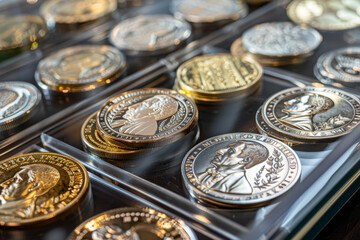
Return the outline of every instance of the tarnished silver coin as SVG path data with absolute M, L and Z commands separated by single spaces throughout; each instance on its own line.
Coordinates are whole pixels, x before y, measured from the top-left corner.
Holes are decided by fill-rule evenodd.
M 173 90 L 149 88 L 150 89 L 140 89 L 124 93 L 119 96 L 112 99 L 102 106 L 97 115 L 97 129 L 105 141 L 121 143 L 132 149 L 140 147 L 154 147 L 173 142 L 179 139 L 192 131 L 197 122 L 198 113 L 197 108 L 193 101 L 188 97 Z
M 30 118 L 33 114 L 41 99 L 41 95 L 39 91 L 36 87 L 29 83 L 16 81 L 10 82 L 4 82 L 0 83 L 0 136 L 1 132 L 15 127 L 21 124 Z
M 165 214 L 150 208 L 120 208 L 101 213 L 87 220 L 75 229 L 69 239 L 72 240 L 91 239 L 98 240 L 102 239 L 135 240 L 196 240 L 197 238 L 193 232 L 182 220 L 169 217 Z
M 262 108 L 262 116 L 266 124 L 275 131 L 299 139 L 320 140 L 333 139 L 344 135 L 352 131 L 360 123 L 360 102 L 358 98 L 350 94 L 343 91 L 331 88 L 326 88 L 307 87 L 303 88 L 293 88 L 284 90 L 267 99 Z
M 298 157 L 292 149 L 283 143 L 271 137 L 250 133 L 231 133 L 213 137 L 202 142 L 191 149 L 184 158 L 181 167 L 182 175 L 186 186 L 191 194 L 195 197 L 213 204 L 227 206 L 241 205 L 248 206 L 262 205 L 278 197 L 287 191 L 298 181 L 301 171 L 301 165 Z
M 81 45 L 63 49 L 56 52 L 45 58 L 39 62 L 36 75 L 36 79 L 39 85 L 43 88 L 49 88 L 56 91 L 65 92 L 71 92 L 88 91 L 109 83 L 116 79 L 124 69 L 126 65 L 125 56 L 115 48 L 107 45 L 96 46 L 94 45 Z
M 142 15 L 127 19 L 115 26 L 110 35 L 110 41 L 118 48 L 130 55 L 149 55 L 164 54 L 179 48 L 191 36 L 191 28 L 189 24 L 183 21 L 176 19 L 169 15 Z
M 253 54 L 277 57 L 293 57 L 307 54 L 314 51 L 319 46 L 322 41 L 322 37 L 318 31 L 309 27 L 302 25 L 296 25 L 290 22 L 273 22 L 269 23 L 263 23 L 255 26 L 245 31 L 242 36 L 242 43 L 247 51 Z
M 317 63 L 314 67 L 314 73 L 317 78 L 321 81 L 327 83 L 331 82 L 350 83 L 360 83 L 360 47 L 348 47 L 335 50 L 324 54 L 319 57 Z

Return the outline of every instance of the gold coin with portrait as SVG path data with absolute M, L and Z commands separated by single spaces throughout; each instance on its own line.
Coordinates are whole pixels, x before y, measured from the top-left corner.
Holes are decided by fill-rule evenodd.
M 173 90 L 152 88 L 145 88 L 132 91 L 126 92 L 110 100 L 101 107 L 97 116 L 97 129 L 104 140 L 117 144 L 121 143 L 131 149 L 141 147 L 145 148 L 161 146 L 166 143 L 167 144 L 171 143 L 181 138 L 193 130 L 197 123 L 198 111 L 194 102 L 188 97 Z
M 37 225 L 41 223 L 46 223 L 57 218 L 68 214 L 85 199 L 89 191 L 89 180 L 86 170 L 83 165 L 73 158 L 64 155 L 53 153 L 31 153 L 13 157 L 3 161 L 0 164 L 0 226 L 15 227 L 20 226 Z

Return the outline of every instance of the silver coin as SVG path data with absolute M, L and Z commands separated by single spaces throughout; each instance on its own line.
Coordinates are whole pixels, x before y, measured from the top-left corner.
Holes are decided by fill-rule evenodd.
M 114 47 L 104 45 L 100 46 L 90 45 L 81 45 L 62 49 L 41 60 L 38 65 L 36 79 L 40 82 L 55 90 L 64 91 L 84 91 L 91 90 L 99 86 L 109 83 L 114 80 L 125 67 L 126 63 L 124 55 Z
M 336 138 L 344 135 L 352 131 L 360 123 L 360 102 L 358 98 L 343 91 L 329 88 L 304 87 L 306 88 L 293 88 L 284 90 L 267 99 L 263 106 L 262 112 L 262 116 L 266 124 L 272 129 L 277 132 L 300 139 L 323 140 Z
M 312 28 L 301 25 L 296 25 L 290 22 L 272 22 L 270 23 L 263 23 L 255 26 L 245 31 L 242 36 L 242 43 L 248 52 L 261 55 L 279 57 L 298 56 L 313 52 L 318 47 L 322 41 L 322 37 L 319 32 Z
M 35 109 L 38 105 L 41 99 L 41 95 L 39 91 L 36 87 L 29 83 L 23 82 L 14 81 L 10 82 L 4 82 L 0 83 L 0 131 L 5 131 L 14 127 L 29 119 L 33 114 Z
M 264 204 L 278 197 L 287 191 L 298 181 L 301 171 L 301 165 L 298 157 L 292 149 L 283 143 L 270 137 L 251 133 L 231 133 L 210 138 L 200 143 L 191 149 L 184 158 L 181 167 L 182 175 L 186 186 L 191 194 L 197 198 L 214 204 L 227 206 L 238 205 L 243 205 L 247 206 Z
M 191 28 L 189 24 L 183 21 L 176 19 L 169 15 L 141 15 L 139 16 L 127 19 L 115 26 L 110 35 L 110 42 L 118 48 L 122 50 L 127 54 L 132 55 L 153 55 L 166 53 L 174 50 L 180 47 L 191 35 Z

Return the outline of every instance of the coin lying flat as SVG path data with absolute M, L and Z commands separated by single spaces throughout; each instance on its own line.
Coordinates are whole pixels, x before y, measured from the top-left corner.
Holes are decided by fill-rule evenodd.
M 38 16 L 26 15 L 20 15 L 16 16 L 0 16 L 0 51 L 5 51 L 17 49 L 22 48 L 36 48 L 38 42 L 46 36 L 47 32 L 47 27 L 44 19 Z
M 88 45 L 81 45 L 67 48 L 60 50 L 45 58 L 39 62 L 36 74 L 36 79 L 39 86 L 43 88 L 66 93 L 71 92 L 88 91 L 107 84 L 113 81 L 124 71 L 126 64 L 125 58 L 121 52 L 110 46 L 104 45 L 100 46 Z
M 288 190 L 298 181 L 301 171 L 301 167 L 299 159 L 295 152 L 289 147 L 283 143 L 270 137 L 251 133 L 232 133 L 213 137 L 206 140 L 193 147 L 184 158 L 181 166 L 182 174 L 185 184 L 191 195 L 203 201 L 218 205 L 227 206 L 251 206 L 262 205 L 278 197 L 283 194 Z
M 39 91 L 36 87 L 29 83 L 23 82 L 11 81 L 13 82 L 4 82 L 0 83 L 0 136 L 2 131 L 6 131 L 19 125 L 28 120 L 35 112 L 35 110 L 39 104 L 41 99 L 41 95 Z
M 358 10 L 360 6 L 359 1 L 353 0 L 329 0 L 325 1 L 319 0 L 293 0 L 289 5 L 287 9 L 287 14 L 291 20 L 299 24 L 306 24 L 318 29 L 323 30 L 328 30 L 332 31 L 349 29 L 354 28 L 360 25 L 360 14 L 359 10 Z
M 118 48 L 130 55 L 152 55 L 163 54 L 174 50 L 180 47 L 191 35 L 191 28 L 189 24 L 183 21 L 176 19 L 169 15 L 141 15 L 139 16 L 127 19 L 121 22 L 116 26 L 115 26 L 110 35 L 111 42 Z
M 262 108 L 262 117 L 267 125 L 276 132 L 298 139 L 300 141 L 313 140 L 330 140 L 344 135 L 352 131 L 360 123 L 360 100 L 356 97 L 343 91 L 330 88 L 324 88 L 306 87 L 304 88 L 293 88 L 284 90 L 274 95 L 265 101 Z
M 184 95 L 178 93 L 177 91 L 165 89 L 150 89 L 140 89 L 124 93 L 112 99 L 102 106 L 97 115 L 97 128 L 102 137 L 107 141 L 117 144 L 120 143 L 131 149 L 142 147 L 146 148 L 160 146 L 164 143 L 171 143 L 191 132 L 197 123 L 198 113 L 196 106 L 191 99 Z
M 89 179 L 85 168 L 76 160 L 64 155 L 52 153 L 31 153 L 13 157 L 1 162 L 0 169 L 0 226 L 14 226 L 35 225 L 46 222 L 69 213 L 73 207 L 77 206 L 86 196 L 89 190 Z
M 116 10 L 117 6 L 117 0 L 74 0 L 70 1 L 66 0 L 48 0 L 41 5 L 40 11 L 44 18 L 51 20 L 57 23 L 64 24 L 74 24 L 83 23 L 95 20 L 100 18 Z
M 73 240 L 90 239 L 119 239 L 128 240 L 135 239 L 160 240 L 164 239 L 169 240 L 181 239 L 186 240 L 193 240 L 197 239 L 195 235 L 189 227 L 184 224 L 181 220 L 169 217 L 165 214 L 149 208 L 119 208 L 101 213 L 86 221 L 75 229 L 69 239 Z

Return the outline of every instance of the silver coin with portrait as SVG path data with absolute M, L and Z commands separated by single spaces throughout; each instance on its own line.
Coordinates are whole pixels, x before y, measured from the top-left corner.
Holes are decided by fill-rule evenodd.
M 358 98 L 343 91 L 331 88 L 324 88 L 306 87 L 304 88 L 293 88 L 284 90 L 267 99 L 262 108 L 262 116 L 266 124 L 272 129 L 278 132 L 300 139 L 322 140 L 340 137 L 352 131 L 360 123 L 360 102 Z
M 213 204 L 226 206 L 239 205 L 247 206 L 264 204 L 276 198 L 284 193 L 288 190 L 298 181 L 301 171 L 301 167 L 299 159 L 295 152 L 289 147 L 283 143 L 273 138 L 257 134 L 249 133 L 232 133 L 213 137 L 202 142 L 191 149 L 184 158 L 181 167 L 182 175 L 186 186 L 191 194 L 195 197 Z

